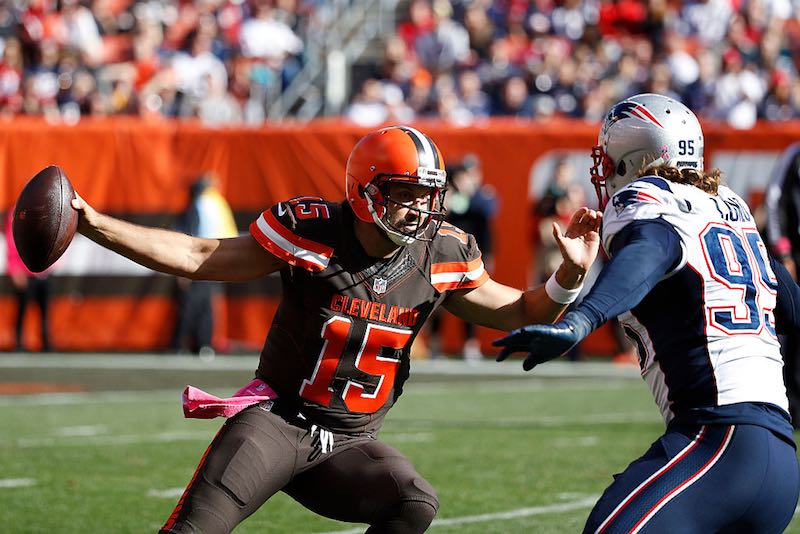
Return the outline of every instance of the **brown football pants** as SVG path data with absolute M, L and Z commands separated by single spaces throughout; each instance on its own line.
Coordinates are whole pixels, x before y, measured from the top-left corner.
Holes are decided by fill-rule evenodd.
M 212 534 L 229 532 L 277 492 L 282 490 L 312 511 L 327 517 L 343 521 L 369 524 L 368 533 L 417 533 L 426 531 L 436 513 L 439 503 L 434 489 L 399 451 L 366 435 L 332 434 L 294 418 L 285 418 L 269 411 L 269 403 L 263 403 L 244 410 L 225 423 L 205 453 L 195 474 L 160 533 L 176 534 L 199 533 Z

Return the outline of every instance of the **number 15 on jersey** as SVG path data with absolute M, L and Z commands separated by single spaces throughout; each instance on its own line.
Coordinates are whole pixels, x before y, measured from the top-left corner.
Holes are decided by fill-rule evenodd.
M 404 348 L 412 334 L 412 331 L 369 323 L 354 359 L 354 367 L 368 375 L 370 380 L 362 382 L 348 378 L 345 386 L 342 390 L 341 396 L 348 410 L 357 413 L 373 413 L 384 405 L 392 389 L 400 360 L 395 357 L 387 357 L 387 353 L 394 355 Z M 328 320 L 323 326 L 321 334 L 324 341 L 316 367 L 311 377 L 303 381 L 300 391 L 300 397 L 323 406 L 330 406 L 335 394 L 333 383 L 337 376 L 337 372 L 346 354 L 346 349 L 353 326 L 351 318 L 336 316 Z

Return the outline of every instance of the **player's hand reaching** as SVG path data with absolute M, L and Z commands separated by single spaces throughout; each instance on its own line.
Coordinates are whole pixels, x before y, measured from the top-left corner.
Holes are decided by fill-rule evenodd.
M 553 222 L 553 235 L 560 249 L 564 262 L 564 266 L 570 272 L 575 273 L 581 280 L 597 256 L 600 240 L 599 231 L 602 220 L 602 213 L 583 206 L 573 214 L 566 230 L 563 234 L 557 223 Z
M 529 325 L 512 331 L 508 335 L 493 342 L 493 346 L 503 348 L 495 359 L 499 362 L 504 360 L 511 354 L 517 352 L 528 352 L 523 364 L 524 370 L 528 371 L 537 365 L 555 358 L 567 352 L 587 335 L 591 330 L 590 322 L 581 312 L 568 312 L 563 319 L 551 325 Z

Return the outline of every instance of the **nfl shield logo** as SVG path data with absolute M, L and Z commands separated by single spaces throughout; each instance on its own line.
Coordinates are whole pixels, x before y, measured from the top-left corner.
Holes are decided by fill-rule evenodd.
M 386 292 L 387 286 L 387 280 L 381 277 L 377 277 L 373 279 L 373 291 L 378 294 L 382 294 Z

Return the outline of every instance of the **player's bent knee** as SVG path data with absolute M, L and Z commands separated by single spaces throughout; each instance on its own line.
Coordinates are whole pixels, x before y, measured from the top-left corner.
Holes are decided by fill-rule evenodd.
M 401 486 L 398 500 L 384 508 L 382 512 L 367 532 L 371 534 L 412 534 L 425 532 L 435 517 L 439 507 L 439 503 L 437 495 L 431 484 L 421 477 L 414 477 Z
M 428 528 L 434 519 L 438 510 L 438 501 L 431 502 L 425 501 L 404 501 L 400 507 L 400 514 L 404 522 L 409 528 L 408 532 L 425 532 Z
M 416 534 L 425 532 L 432 522 L 438 509 L 438 501 L 433 502 L 414 500 L 406 500 L 395 504 L 384 511 L 380 518 L 373 522 L 366 534 Z
M 438 511 L 439 505 L 438 497 L 436 491 L 428 481 L 418 476 L 411 479 L 402 489 L 400 499 L 401 502 L 418 502 L 427 503 L 433 510 L 433 516 Z

